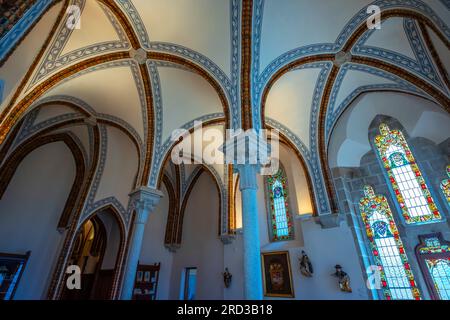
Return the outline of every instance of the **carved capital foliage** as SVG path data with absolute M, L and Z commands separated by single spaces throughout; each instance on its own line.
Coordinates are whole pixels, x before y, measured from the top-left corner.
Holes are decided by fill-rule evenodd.
M 223 234 L 225 235 L 221 235 L 220 238 L 222 242 L 224 245 L 231 244 L 235 239 L 235 235 L 231 234 Z
M 263 134 L 259 134 L 254 130 L 248 130 L 246 131 L 241 131 L 236 134 L 231 136 L 219 149 L 226 154 L 225 155 L 226 163 L 234 165 L 248 164 L 255 165 L 253 164 L 264 165 L 269 162 L 269 157 L 270 147 L 265 136 Z
M 145 224 L 148 218 L 149 213 L 153 211 L 163 196 L 162 192 L 158 190 L 143 186 L 137 189 L 129 194 L 130 198 L 131 207 L 136 211 L 135 224 Z
M 240 180 L 239 181 L 239 188 L 241 191 L 249 189 L 253 189 L 255 190 L 258 188 L 257 183 L 257 174 L 259 173 L 260 167 L 259 165 L 255 165 L 246 164 L 242 165 L 236 165 L 235 168 L 238 171 Z
M 319 224 L 324 229 L 328 229 L 333 228 L 340 227 L 341 222 L 345 219 L 344 215 L 340 214 L 335 214 L 327 213 L 321 215 L 317 217 L 315 217 L 315 222 Z

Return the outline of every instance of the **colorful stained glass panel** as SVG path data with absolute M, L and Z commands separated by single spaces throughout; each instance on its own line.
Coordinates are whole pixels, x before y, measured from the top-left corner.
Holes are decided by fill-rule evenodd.
M 447 174 L 449 178 L 442 181 L 441 185 L 441 189 L 445 196 L 450 207 L 450 165 L 448 165 L 446 169 L 447 170 Z
M 450 300 L 450 258 L 446 259 L 425 259 L 429 271 L 433 280 L 434 285 L 438 293 L 441 300 Z
M 409 147 L 402 133 L 397 130 L 390 130 L 386 124 L 380 124 L 380 134 L 375 139 L 375 143 L 380 157 L 387 172 L 389 180 L 395 193 L 396 199 L 402 211 L 402 214 L 407 224 L 441 221 L 441 215 L 433 199 L 421 172 Z
M 270 215 L 269 213 L 272 241 L 289 240 L 293 238 L 292 218 L 289 212 L 288 203 L 287 185 L 285 173 L 283 169 L 280 169 L 276 174 L 267 178 L 267 188 L 269 203 L 269 207 Z
M 416 248 L 416 255 L 428 286 L 434 299 L 446 300 L 450 300 L 450 243 L 445 241 L 440 233 L 435 234 L 418 236 L 422 243 Z
M 360 201 L 360 210 L 372 251 L 373 257 L 380 271 L 382 288 L 383 293 L 386 299 L 405 300 L 420 299 L 420 294 L 415 282 L 408 260 L 387 200 L 384 196 L 376 195 L 371 186 L 365 186 L 364 191 L 364 196 Z

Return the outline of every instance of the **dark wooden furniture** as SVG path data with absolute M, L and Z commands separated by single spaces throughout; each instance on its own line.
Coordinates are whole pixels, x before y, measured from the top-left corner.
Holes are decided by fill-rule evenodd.
M 26 254 L 22 255 L 18 254 L 0 253 L 0 300 L 11 300 L 13 297 L 28 260 L 31 253 L 29 250 Z
M 160 263 L 156 263 L 153 265 L 143 265 L 139 264 L 137 270 L 135 280 L 135 284 L 133 292 L 133 300 L 156 300 L 157 288 L 159 276 L 160 267 Z

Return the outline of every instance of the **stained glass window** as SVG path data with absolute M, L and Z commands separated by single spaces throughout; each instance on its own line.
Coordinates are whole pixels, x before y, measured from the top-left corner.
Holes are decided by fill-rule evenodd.
M 380 124 L 380 134 L 375 139 L 375 144 L 381 159 L 386 170 L 391 184 L 404 217 L 407 224 L 430 222 L 441 220 L 441 216 L 412 153 L 402 133 L 397 130 L 390 130 L 386 124 Z
M 420 294 L 413 276 L 404 247 L 394 220 L 387 200 L 384 196 L 375 194 L 371 186 L 364 186 L 364 196 L 359 202 L 360 211 L 370 244 L 374 260 L 380 272 L 381 280 L 381 288 L 386 299 L 404 300 L 411 299 L 420 300 Z
M 446 300 L 450 300 L 450 248 L 447 242 L 442 240 L 441 234 L 430 234 L 432 235 L 420 236 L 421 244 L 417 247 L 416 252 L 420 265 L 428 286 L 434 299 Z
M 289 212 L 288 200 L 287 183 L 285 172 L 281 167 L 276 174 L 267 178 L 266 184 L 268 200 L 270 225 L 269 224 L 272 241 L 289 240 L 293 239 L 293 231 L 292 218 Z
M 447 168 L 447 174 L 449 178 L 442 181 L 441 185 L 441 189 L 444 194 L 446 197 L 448 203 L 450 206 L 450 165 L 448 165 Z

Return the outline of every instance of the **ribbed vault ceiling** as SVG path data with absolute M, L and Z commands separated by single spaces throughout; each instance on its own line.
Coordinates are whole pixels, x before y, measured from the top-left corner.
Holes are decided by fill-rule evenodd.
M 179 128 L 192 129 L 194 120 L 226 123 L 227 127 L 261 127 L 266 124 L 279 129 L 304 158 L 309 169 L 313 171 L 325 165 L 328 139 L 338 118 L 357 97 L 373 91 L 397 91 L 423 97 L 449 111 L 449 68 L 450 12 L 447 1 L 329 0 L 312 1 L 305 0 L 71 0 L 59 2 L 49 9 L 0 68 L 0 77 L 5 83 L 4 101 L 1 106 L 1 142 L 19 119 L 44 101 L 71 101 L 88 109 L 92 117 L 107 119 L 121 125 L 138 144 L 143 157 L 139 176 L 151 186 L 156 186 L 168 152 L 172 145 L 169 138 L 172 131 Z M 381 30 L 367 30 L 365 23 L 368 16 L 366 9 L 372 3 L 383 9 Z M 70 4 L 81 9 L 81 29 L 67 29 L 68 16 L 65 12 Z M 325 181 L 313 177 L 317 201 L 327 210 L 327 204 L 324 197 L 328 177 L 325 173 Z M 65 114 L 62 108 L 38 115 L 42 119 Z M 341 62 L 335 55 L 347 52 L 347 59 Z

